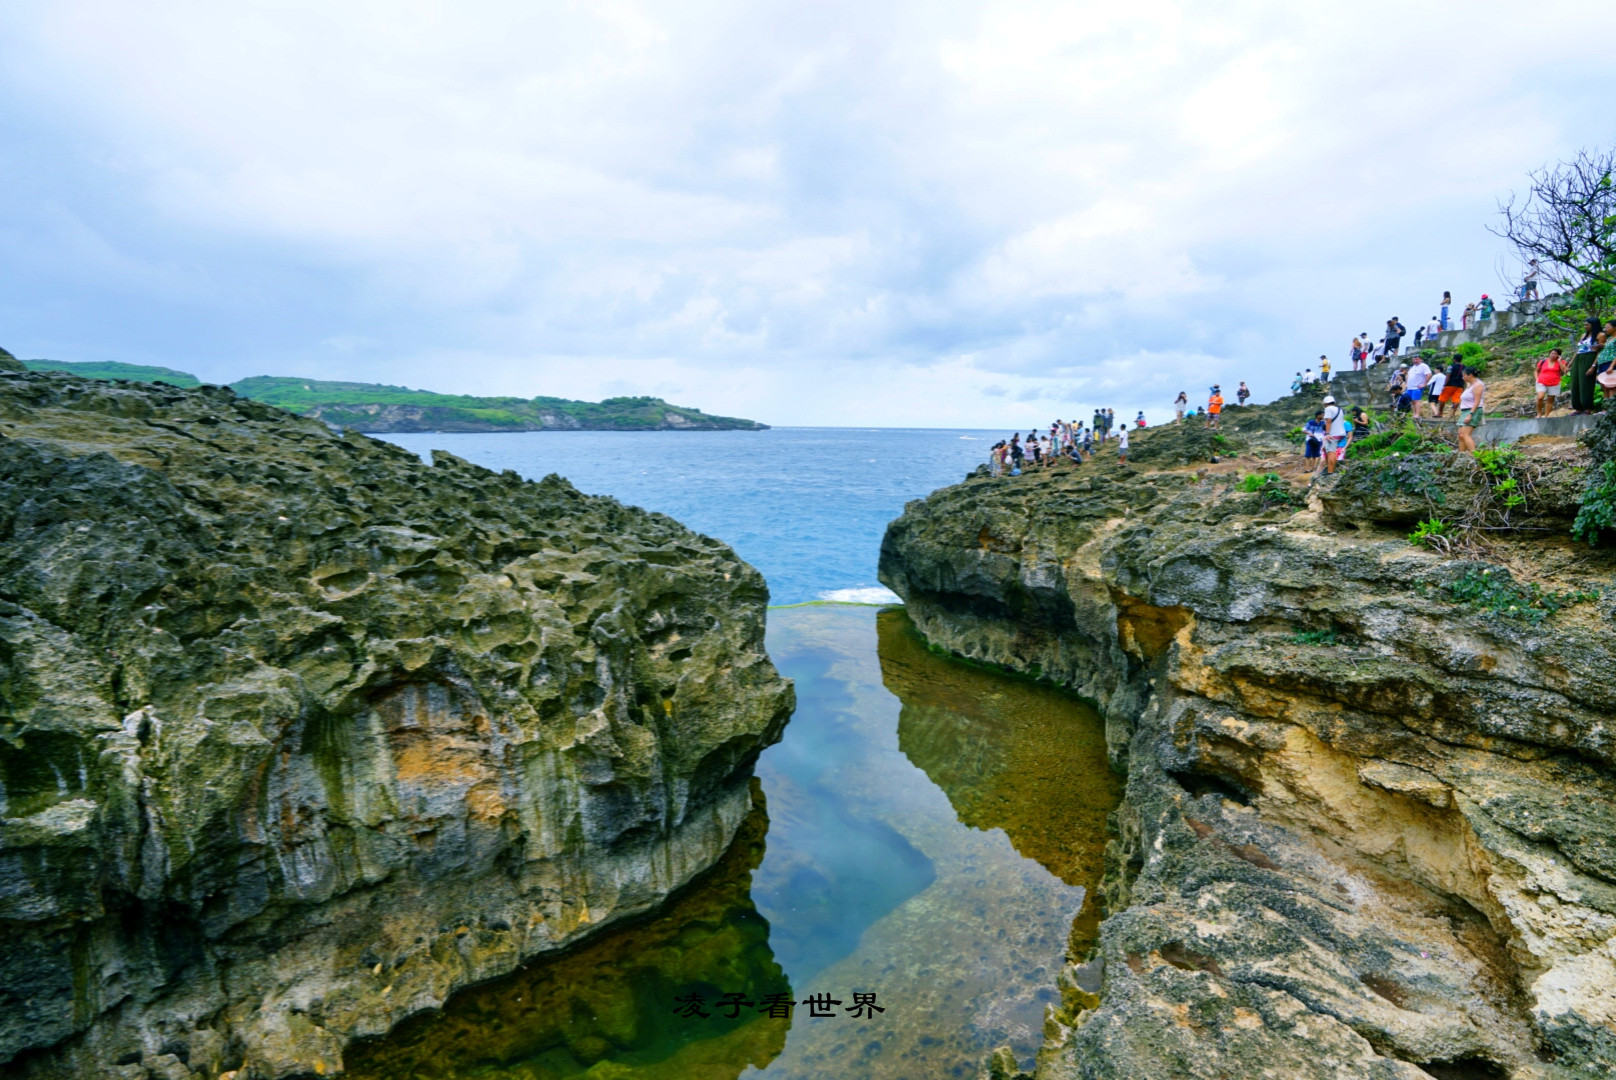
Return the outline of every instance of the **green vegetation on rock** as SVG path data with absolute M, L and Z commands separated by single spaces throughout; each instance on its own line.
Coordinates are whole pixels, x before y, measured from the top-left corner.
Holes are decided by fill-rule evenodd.
M 234 382 L 231 388 L 241 395 L 322 420 L 330 425 L 370 432 L 445 431 L 520 431 L 554 429 L 629 430 L 758 430 L 767 426 L 750 420 L 707 415 L 698 409 L 674 406 L 657 397 L 615 397 L 596 403 L 541 396 L 532 398 L 443 394 L 389 385 L 282 377 L 260 376 Z
M 202 384 L 194 375 L 166 367 L 115 362 L 62 362 L 47 360 L 23 360 L 26 369 L 34 371 L 58 371 L 89 379 L 114 380 L 160 383 L 186 388 L 193 388 Z
M 883 538 L 880 574 L 929 643 L 960 656 L 1042 675 L 1100 705 L 1111 765 L 1128 777 L 1099 890 L 1107 911 L 1093 956 L 1079 957 L 1053 980 L 1062 993 L 1034 1071 L 1038 1080 L 1132 1080 L 1136 1078 L 1498 1076 L 1569 1080 L 1609 1075 L 1616 1051 L 1609 1019 L 1611 918 L 1616 914 L 1616 739 L 1607 674 L 1614 664 L 1610 550 L 1571 544 L 1566 535 L 1589 487 L 1588 452 L 1616 490 L 1616 417 L 1607 417 L 1577 445 L 1557 438 L 1478 455 L 1378 440 L 1386 454 L 1307 481 L 1305 504 L 1292 508 L 1253 507 L 1272 474 L 1297 484 L 1307 469 L 1284 434 L 1317 407 L 1318 387 L 1269 405 L 1227 409 L 1222 422 L 1256 460 L 1240 471 L 1185 451 L 1206 430 L 1183 424 L 1139 433 L 1130 471 L 1101 462 L 949 487 L 908 505 Z M 1434 506 L 1463 531 L 1445 551 L 1431 520 Z M 1021 1076 L 1014 1059 L 1000 1055 L 993 1075 Z M 1410 547 L 1407 535 L 1423 521 L 1428 543 Z M 1364 393 L 1361 375 L 1332 393 Z

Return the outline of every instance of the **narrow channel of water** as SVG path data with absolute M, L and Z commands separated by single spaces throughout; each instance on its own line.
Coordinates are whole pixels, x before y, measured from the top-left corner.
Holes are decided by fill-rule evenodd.
M 756 809 L 725 859 L 655 915 L 453 998 L 444 1010 L 407 1023 L 387 1038 L 358 1047 L 349 1057 L 351 1075 L 369 1080 L 573 1080 L 826 1080 L 892 1080 L 974 1075 L 987 1049 L 1008 1042 L 1027 1061 L 1041 1040 L 1042 1016 L 1074 925 L 1081 936 L 1093 929 L 1083 897 L 1099 878 L 1107 815 L 1120 798 L 1120 782 L 1106 767 L 1101 721 L 1087 706 L 1052 689 L 931 655 L 901 610 L 830 606 L 771 610 L 768 648 L 783 673 L 797 681 L 799 706 L 784 738 L 759 761 Z M 772 1018 L 758 1009 L 770 994 L 798 1001 L 789 1018 Z M 840 1003 L 813 1018 L 806 1003 L 820 994 Z M 855 994 L 874 994 L 879 1012 L 856 1008 Z M 680 1015 L 697 998 L 707 1017 Z M 753 1006 L 722 1007 L 726 993 Z

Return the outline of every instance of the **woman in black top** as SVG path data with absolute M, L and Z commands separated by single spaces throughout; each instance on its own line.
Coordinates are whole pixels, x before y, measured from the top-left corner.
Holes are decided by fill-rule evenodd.
M 1595 367 L 1598 350 L 1598 339 L 1601 331 L 1598 318 L 1587 318 L 1584 333 L 1577 343 L 1575 356 L 1571 366 L 1571 409 L 1578 414 L 1592 412 L 1594 407 Z

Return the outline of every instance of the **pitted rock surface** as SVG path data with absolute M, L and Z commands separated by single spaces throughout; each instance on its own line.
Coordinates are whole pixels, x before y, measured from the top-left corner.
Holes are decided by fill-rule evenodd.
M 1565 535 L 1595 439 L 1522 449 L 1539 473 L 1518 533 L 1491 536 L 1487 558 L 1447 556 L 1410 545 L 1408 500 L 1386 496 L 1371 462 L 1308 486 L 1296 460 L 1274 457 L 1189 465 L 1208 433 L 1194 428 L 1140 433 L 1135 446 L 1163 445 L 1131 467 L 1094 463 L 997 479 L 977 477 L 909 505 L 884 538 L 881 575 L 931 642 L 965 657 L 1043 676 L 1096 701 L 1105 715 L 1112 762 L 1128 779 L 1108 857 L 1101 945 L 1062 976 L 1063 1006 L 1050 1010 L 1038 1080 L 1241 1080 L 1245 1078 L 1606 1077 L 1616 1073 L 1616 798 L 1616 595 L 1577 603 L 1539 621 L 1506 618 L 1451 599 L 1439 586 L 1470 569 L 1555 588 L 1608 589 L 1616 560 Z M 1479 491 L 1476 469 L 1455 457 L 1430 471 L 1456 502 Z M 1287 480 L 1293 503 L 1269 507 L 1237 481 L 1273 469 Z M 1261 434 L 1294 420 L 1253 409 L 1233 426 Z
M 763 652 L 766 583 L 727 547 L 660 516 L 581 494 L 556 476 L 534 484 L 439 453 L 430 467 L 402 449 L 207 387 L 198 390 L 0 373 L 0 920 L 0 1072 L 23 1077 L 278 1077 L 339 1074 L 345 1045 L 443 1001 L 451 992 L 653 905 L 718 859 L 749 809 L 748 781 L 757 753 L 780 736 L 793 696 Z

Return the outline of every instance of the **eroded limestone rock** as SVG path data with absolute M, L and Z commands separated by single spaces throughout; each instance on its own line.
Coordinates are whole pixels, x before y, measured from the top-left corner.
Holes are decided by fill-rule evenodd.
M 94 382 L 49 373 L 0 375 L 0 929 L 0 1061 L 10 1076 L 267 1077 L 338 1073 L 347 1043 L 442 1002 L 451 992 L 653 905 L 718 859 L 748 810 L 751 764 L 787 720 L 793 697 L 764 654 L 765 582 L 726 547 L 662 517 L 582 494 L 555 476 L 535 484 L 439 453 L 431 467 L 398 448 L 212 389 Z
M 1616 1066 L 1616 689 L 1616 597 L 1577 604 L 1539 622 L 1507 618 L 1446 599 L 1439 585 L 1473 564 L 1412 547 L 1397 529 L 1416 507 L 1367 498 L 1375 479 L 1357 465 L 1320 486 L 1325 497 L 1274 509 L 1235 486 L 1245 469 L 1127 469 L 1092 463 L 1073 470 L 969 481 L 911 504 L 885 536 L 881 574 L 930 641 L 970 658 L 1044 675 L 1099 702 L 1113 762 L 1129 779 L 1107 863 L 1107 917 L 1095 957 L 1062 978 L 1064 1007 L 1051 1012 L 1039 1080 L 1285 1077 L 1596 1077 Z M 1562 532 L 1494 539 L 1502 576 L 1517 544 L 1522 564 L 1560 587 L 1610 584 L 1610 554 L 1575 549 Z M 1545 491 L 1574 490 L 1580 473 L 1574 447 L 1541 469 Z M 1454 462 L 1442 480 L 1460 498 L 1474 471 Z M 1569 498 L 1534 509 L 1537 523 L 1576 511 Z M 1079 981 L 1098 966 L 1104 975 L 1097 999 Z

